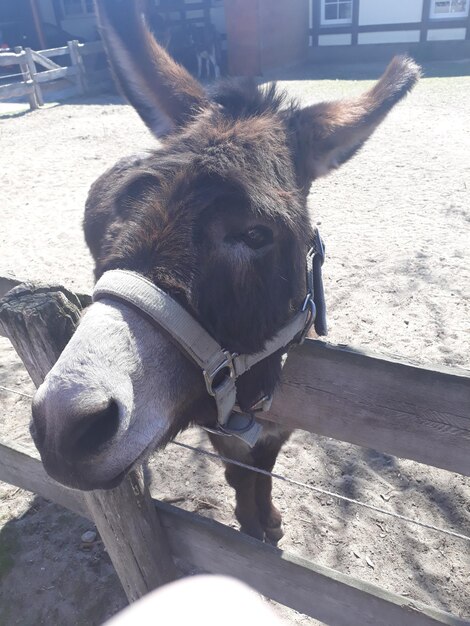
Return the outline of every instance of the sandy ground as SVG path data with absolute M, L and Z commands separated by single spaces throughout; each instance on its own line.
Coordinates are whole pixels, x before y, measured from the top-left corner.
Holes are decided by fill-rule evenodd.
M 342 169 L 314 185 L 311 196 L 312 219 L 321 226 L 328 253 L 325 274 L 331 342 L 347 344 L 425 364 L 470 368 L 470 215 L 468 202 L 470 183 L 470 65 L 460 64 L 452 77 L 437 64 L 409 98 L 397 107 L 360 154 Z M 115 96 L 73 102 L 41 111 L 0 118 L 2 161 L 0 168 L 0 274 L 63 282 L 76 290 L 91 290 L 92 265 L 82 237 L 81 224 L 85 196 L 92 181 L 119 157 L 155 144 L 136 115 Z M 275 483 L 274 496 L 284 515 L 286 534 L 279 547 L 469 619 L 470 544 L 282 483 Z M 125 597 L 99 540 L 88 550 L 79 539 L 91 524 L 31 494 L 0 483 L 0 626 L 32 624 L 97 625 L 125 604 Z M 281 453 L 275 469 L 278 473 L 470 535 L 470 479 L 357 447 L 297 431 Z M 154 495 L 179 500 L 177 505 L 234 526 L 232 491 L 224 482 L 221 464 L 171 445 L 152 460 Z M 283 84 L 292 93 L 306 102 L 358 93 L 370 83 L 365 80 L 312 79 L 311 69 L 286 75 Z M 0 432 L 12 439 L 25 440 L 30 405 L 26 398 L 0 392 Z M 32 394 L 33 385 L 6 340 L 0 340 L 0 384 Z M 205 435 L 194 429 L 180 439 L 209 449 Z M 279 609 L 289 623 L 307 625 L 315 621 L 291 611 Z M 374 67 L 349 72 L 364 79 L 379 75 L 380 70 Z

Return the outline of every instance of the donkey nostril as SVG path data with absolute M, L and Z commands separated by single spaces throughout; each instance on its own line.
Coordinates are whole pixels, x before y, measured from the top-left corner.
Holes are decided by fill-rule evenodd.
M 76 431 L 71 444 L 73 456 L 82 458 L 86 456 L 100 452 L 105 446 L 109 442 L 114 438 L 119 428 L 119 409 L 117 403 L 112 399 L 106 408 L 93 414 L 87 415 L 83 422 Z

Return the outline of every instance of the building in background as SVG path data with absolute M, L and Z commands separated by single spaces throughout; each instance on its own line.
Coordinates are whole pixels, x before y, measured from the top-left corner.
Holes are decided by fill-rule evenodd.
M 388 58 L 394 53 L 405 52 L 422 59 L 445 59 L 470 57 L 470 21 L 469 12 L 470 0 L 312 0 L 310 7 L 310 58 L 317 61 L 332 60 L 373 60 L 379 58 Z
M 94 40 L 98 38 L 97 28 L 93 5 L 93 0 L 0 0 L 0 43 L 7 43 L 11 47 L 20 45 L 40 49 L 63 46 L 69 40 L 74 38 L 84 41 Z
M 145 0 L 148 12 L 152 17 L 155 32 L 176 56 L 194 72 L 190 57 L 199 43 L 207 40 L 207 30 L 217 34 L 223 68 L 233 75 L 259 75 L 280 67 L 302 63 L 309 59 L 314 62 L 369 60 L 386 59 L 399 52 L 408 53 L 420 59 L 470 58 L 470 33 L 469 0 Z M 99 38 L 93 0 L 0 0 L 0 47 L 21 45 L 39 49 L 62 46 L 70 39 L 90 41 Z
M 19 45 L 29 45 L 29 42 L 36 44 L 40 43 L 37 37 L 36 26 L 29 0 L 0 0 L 0 48 L 11 47 Z
M 227 34 L 228 64 L 229 73 L 235 75 L 261 75 L 280 67 L 299 64 L 306 61 L 308 52 L 309 24 L 309 0 L 224 0 Z

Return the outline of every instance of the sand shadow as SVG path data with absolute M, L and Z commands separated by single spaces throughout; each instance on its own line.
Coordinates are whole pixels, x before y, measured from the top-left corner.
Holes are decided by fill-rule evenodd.
M 0 530 L 0 623 L 33 626 L 44 623 L 59 624 L 66 626 L 98 626 L 128 603 L 110 560 L 99 537 L 93 543 L 85 544 L 80 540 L 85 531 L 94 529 L 93 523 L 36 495 L 23 512 L 6 523 Z M 16 493 L 13 487 L 9 501 L 26 496 L 25 492 Z

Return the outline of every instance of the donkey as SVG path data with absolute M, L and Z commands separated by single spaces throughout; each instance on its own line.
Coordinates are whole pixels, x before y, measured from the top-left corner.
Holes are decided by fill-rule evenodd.
M 215 79 L 219 79 L 221 75 L 220 69 L 221 59 L 221 51 L 220 38 L 214 26 L 212 24 L 199 27 L 192 27 L 191 34 L 196 51 L 198 66 L 198 71 L 197 75 L 200 80 L 203 75 L 203 65 L 205 65 L 205 75 L 208 80 L 211 75 L 211 67 Z
M 124 269 L 127 276 L 140 277 L 147 288 L 167 299 L 230 354 L 252 355 L 261 351 L 302 306 L 306 294 L 305 257 L 313 235 L 306 201 L 312 182 L 352 158 L 391 109 L 416 83 L 420 70 L 410 59 L 395 57 L 373 89 L 351 101 L 325 102 L 304 107 L 292 102 L 274 86 L 262 90 L 251 81 L 224 81 L 208 93 L 156 43 L 146 26 L 140 8 L 125 0 L 98 0 L 97 6 L 102 35 L 118 86 L 152 132 L 161 140 L 161 148 L 118 162 L 92 185 L 86 205 L 84 229 L 98 279 Z M 218 409 L 198 367 L 167 332 L 136 307 L 111 296 L 98 299 L 85 312 L 74 336 L 36 393 L 33 403 L 31 431 L 47 472 L 60 483 L 82 490 L 113 488 L 131 468 L 192 424 L 212 428 L 210 438 L 215 449 L 225 456 L 270 471 L 290 431 L 264 420 L 261 435 L 253 447 L 236 437 L 225 437 L 216 430 Z M 271 501 L 271 478 L 229 464 L 225 476 L 236 493 L 236 516 L 244 533 L 276 543 L 282 536 L 281 515 Z M 262 397 L 271 395 L 279 380 L 284 350 L 278 348 L 236 379 L 236 399 L 241 410 L 249 413 Z

